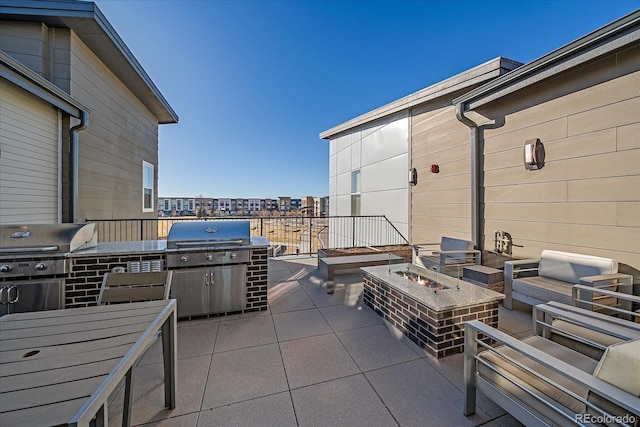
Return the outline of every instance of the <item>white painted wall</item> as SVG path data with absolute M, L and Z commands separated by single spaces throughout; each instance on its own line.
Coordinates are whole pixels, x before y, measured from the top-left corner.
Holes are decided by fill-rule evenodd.
M 329 177 L 330 181 L 330 216 L 351 216 L 351 172 L 359 169 L 361 173 L 361 215 L 385 215 L 405 237 L 408 237 L 408 167 L 409 120 L 408 110 L 360 126 L 330 141 Z M 352 238 L 344 234 L 348 232 L 334 229 L 330 238 L 330 245 L 341 245 L 340 241 Z

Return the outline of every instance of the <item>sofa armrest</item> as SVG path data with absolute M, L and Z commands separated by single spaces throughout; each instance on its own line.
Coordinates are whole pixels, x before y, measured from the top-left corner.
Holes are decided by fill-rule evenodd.
M 447 258 L 459 260 L 463 263 L 467 263 L 472 262 L 475 264 L 481 264 L 481 251 L 477 250 L 451 250 L 447 251 L 439 251 L 440 264 L 444 266 Z
M 504 265 L 504 290 L 505 298 L 503 304 L 505 308 L 511 310 L 513 303 L 512 292 L 513 284 L 513 280 L 518 277 L 522 276 L 526 277 L 531 276 L 536 276 L 539 264 L 539 259 L 526 259 L 522 260 L 505 261 Z
M 514 363 L 523 368 L 521 363 L 514 360 L 495 347 L 487 345 L 478 338 L 480 334 L 483 339 L 489 338 L 495 342 L 509 348 L 531 360 L 538 363 L 556 374 L 572 381 L 636 416 L 640 416 L 640 398 L 632 395 L 534 347 L 488 325 L 480 321 L 475 320 L 465 323 L 464 378 L 464 412 L 466 416 L 475 412 L 476 385 L 478 381 L 477 363 L 484 363 L 478 359 L 479 348 L 483 348 L 499 355 L 505 363 Z M 557 387 L 565 392 L 571 393 L 556 382 L 533 370 L 527 371 L 542 381 L 552 384 L 557 383 Z M 507 380 L 518 387 L 524 393 L 532 393 L 518 378 L 508 378 Z M 595 406 L 584 397 L 574 396 L 587 406 Z M 560 410 L 551 405 L 550 409 Z
M 628 276 L 621 279 L 630 281 L 622 285 L 618 285 L 618 289 L 623 288 L 624 292 L 614 291 L 607 289 L 608 285 L 604 288 L 592 285 L 602 282 L 598 280 L 582 281 L 587 278 L 581 278 L 581 284 L 572 286 L 572 295 L 573 305 L 591 310 L 595 308 L 605 309 L 620 314 L 622 318 L 629 320 L 636 319 L 640 319 L 640 314 L 632 311 L 633 304 L 640 305 L 640 297 L 636 296 L 631 293 L 631 286 L 632 276 L 626 275 L 621 276 Z M 615 298 L 617 304 L 614 306 L 597 303 L 598 296 Z M 606 276 L 618 276 L 621 274 L 605 275 Z M 604 276 L 591 276 L 600 278 Z
M 609 274 L 592 276 L 582 277 L 580 279 L 580 284 L 585 286 L 600 287 L 608 287 L 615 285 L 617 289 L 623 288 L 617 292 L 624 292 L 622 293 L 632 294 L 633 276 L 628 274 L 615 273 L 613 274 Z
M 591 357 L 599 359 L 608 345 L 621 341 L 627 341 L 640 338 L 640 324 L 584 309 L 552 301 L 546 304 L 539 304 L 533 307 L 534 334 L 560 343 Z

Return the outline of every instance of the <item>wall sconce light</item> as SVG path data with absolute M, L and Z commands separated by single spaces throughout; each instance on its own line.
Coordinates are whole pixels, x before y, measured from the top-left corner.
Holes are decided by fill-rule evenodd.
M 439 166 L 437 164 L 433 164 L 431 165 L 430 166 L 430 172 L 433 173 L 439 173 Z
M 415 168 L 411 168 L 409 171 L 409 175 L 408 180 L 410 185 L 417 185 L 417 171 Z
M 524 165 L 527 170 L 536 170 L 540 169 L 544 166 L 545 158 L 545 151 L 544 146 L 539 139 L 531 139 L 525 141 L 523 156 L 524 156 Z

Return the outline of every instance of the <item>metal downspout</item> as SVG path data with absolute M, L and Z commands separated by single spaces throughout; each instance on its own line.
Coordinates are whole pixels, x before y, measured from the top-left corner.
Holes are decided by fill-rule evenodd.
M 70 188 L 69 205 L 70 222 L 73 223 L 78 221 L 78 199 L 79 195 L 78 186 L 79 165 L 78 160 L 78 132 L 85 129 L 88 125 L 89 115 L 87 111 L 80 111 L 80 123 L 77 125 L 70 128 L 70 152 L 69 183 Z
M 480 159 L 480 149 L 479 145 L 480 135 L 478 124 L 464 115 L 464 106 L 462 102 L 456 105 L 456 116 L 458 120 L 470 128 L 471 162 L 471 228 L 472 240 L 475 248 L 481 251 L 481 233 L 480 224 L 481 220 L 480 203 L 480 184 L 481 180 Z

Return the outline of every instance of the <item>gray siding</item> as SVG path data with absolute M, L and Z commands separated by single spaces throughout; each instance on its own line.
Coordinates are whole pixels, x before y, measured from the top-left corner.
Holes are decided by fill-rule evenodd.
M 554 249 L 610 257 L 640 269 L 640 70 L 640 46 L 636 45 L 548 82 L 536 85 L 478 110 L 486 117 L 504 124 L 492 129 L 484 129 L 484 211 L 485 249 L 492 249 L 492 232 L 496 229 L 507 231 L 522 248 L 514 248 L 514 257 L 537 257 L 542 249 Z M 545 144 L 546 163 L 543 169 L 536 171 L 525 171 L 522 155 L 524 140 L 538 138 Z
M 0 223 L 6 224 L 15 223 L 54 223 L 59 221 L 59 160 L 58 111 L 53 107 L 5 80 L 0 80 L 0 128 L 2 132 L 0 139 Z
M 154 165 L 157 180 L 158 138 L 158 121 L 127 88 L 76 36 L 72 34 L 71 43 L 71 95 L 87 105 L 91 110 L 90 122 L 87 128 L 79 133 L 79 165 L 79 219 L 92 218 L 146 218 L 157 217 L 157 212 L 142 214 L 142 160 Z M 153 198 L 157 201 L 157 187 Z
M 439 242 L 442 236 L 457 237 L 469 240 L 471 231 L 470 218 L 470 162 L 469 129 L 456 119 L 454 107 L 442 100 L 437 105 L 432 103 L 413 108 L 411 123 L 411 163 L 418 173 L 418 184 L 411 188 L 411 243 Z M 430 173 L 431 164 L 437 164 L 441 168 L 439 173 Z

